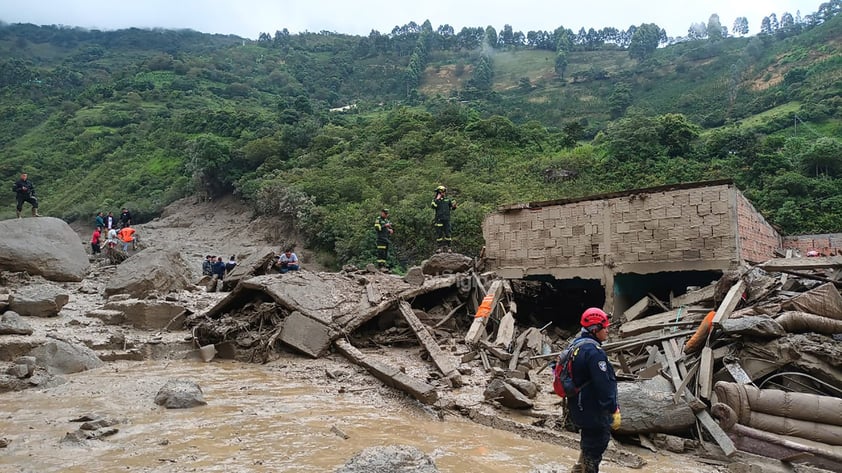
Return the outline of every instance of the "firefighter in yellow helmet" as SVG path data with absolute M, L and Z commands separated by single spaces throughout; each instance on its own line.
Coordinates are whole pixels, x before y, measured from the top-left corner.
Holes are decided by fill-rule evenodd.
M 435 217 L 434 224 L 436 232 L 437 253 L 445 250 L 450 253 L 450 247 L 452 240 L 452 231 L 450 219 L 451 211 L 457 208 L 456 202 L 447 196 L 447 190 L 445 186 L 441 185 L 436 188 L 435 196 L 430 206 L 435 210 Z

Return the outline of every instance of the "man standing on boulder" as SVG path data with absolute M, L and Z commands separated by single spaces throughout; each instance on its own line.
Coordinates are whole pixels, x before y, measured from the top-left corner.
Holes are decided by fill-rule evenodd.
M 32 205 L 31 213 L 33 217 L 38 217 L 40 216 L 37 211 L 38 207 L 38 202 L 35 196 L 35 192 L 34 185 L 28 179 L 27 173 L 22 173 L 19 180 L 15 182 L 13 190 L 16 194 L 17 204 L 16 209 L 18 218 L 21 218 L 21 212 L 25 201 Z
M 436 254 L 445 250 L 450 253 L 451 237 L 451 228 L 450 217 L 451 211 L 457 207 L 457 203 L 447 196 L 447 190 L 445 186 L 441 185 L 437 187 L 434 199 L 430 205 L 435 211 L 435 216 L 434 223 L 436 231 L 436 241 L 437 245 Z

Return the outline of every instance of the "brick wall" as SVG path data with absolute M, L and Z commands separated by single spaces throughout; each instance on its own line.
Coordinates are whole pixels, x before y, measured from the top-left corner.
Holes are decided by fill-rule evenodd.
M 797 249 L 802 257 L 806 256 L 808 251 L 813 250 L 817 251 L 823 256 L 827 256 L 842 255 L 842 233 L 837 233 L 833 234 L 805 235 L 791 236 L 783 237 L 783 248 L 788 249 Z
M 756 263 L 762 262 L 775 257 L 775 250 L 782 248 L 782 238 L 772 226 L 760 215 L 749 201 L 740 193 L 736 191 L 736 197 L 738 232 L 740 248 L 740 256 L 743 260 Z
M 487 255 L 492 268 L 556 268 L 610 265 L 711 260 L 736 261 L 737 246 L 732 209 L 733 195 L 738 193 L 731 183 L 711 186 L 654 191 L 628 192 L 622 196 L 495 212 L 486 218 L 483 224 Z

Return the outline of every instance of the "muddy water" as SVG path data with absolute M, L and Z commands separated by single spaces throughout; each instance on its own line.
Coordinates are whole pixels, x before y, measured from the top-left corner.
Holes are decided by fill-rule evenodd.
M 285 378 L 285 366 L 263 366 L 236 363 L 147 362 L 114 364 L 102 369 L 70 376 L 67 384 L 49 390 L 0 394 L 0 437 L 11 439 L 11 444 L 0 452 L 0 472 L 331 472 L 368 445 L 411 444 L 431 455 L 442 472 L 527 472 L 537 466 L 552 464 L 570 465 L 577 451 L 526 439 L 454 417 L 442 421 L 391 391 L 376 386 L 360 388 L 359 382 L 341 394 L 336 387 Z M 198 381 L 204 391 L 208 406 L 184 410 L 167 410 L 154 405 L 154 396 L 168 378 L 183 377 Z M 68 420 L 89 412 L 122 419 L 118 434 L 77 446 L 59 442 L 64 434 L 79 427 Z M 679 472 L 698 471 L 681 464 L 681 458 L 653 458 L 645 471 Z M 608 472 L 636 471 L 609 464 L 601 470 Z M 351 437 L 345 440 L 330 430 L 334 426 Z

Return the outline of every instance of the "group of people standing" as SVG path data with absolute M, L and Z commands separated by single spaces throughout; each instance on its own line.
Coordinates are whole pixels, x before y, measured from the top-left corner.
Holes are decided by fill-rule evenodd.
M 236 267 L 237 263 L 235 255 L 231 255 L 228 262 L 224 262 L 222 256 L 217 256 L 207 255 L 202 266 L 202 272 L 203 276 L 210 276 L 211 280 L 208 286 L 208 292 L 215 292 L 217 288 L 218 283 L 223 280 L 225 275 L 230 272 Z
M 451 212 L 457 208 L 456 201 L 447 196 L 447 187 L 440 185 L 435 189 L 435 194 L 430 206 L 435 210 L 435 214 L 433 223 L 436 235 L 436 253 L 451 252 L 452 235 Z M 382 208 L 379 215 L 375 220 L 374 227 L 376 235 L 376 264 L 382 269 L 387 268 L 388 252 L 390 244 L 390 237 L 395 232 L 389 219 L 389 209 Z
M 132 216 L 127 208 L 123 208 L 119 217 L 116 219 L 111 211 L 106 215 L 102 212 L 98 212 L 95 218 L 95 228 L 91 238 L 91 248 L 93 254 L 101 254 L 101 246 L 103 242 L 111 249 L 115 248 L 118 244 L 122 244 L 122 250 L 127 253 L 130 244 L 134 249 L 136 241 L 136 230 L 131 227 L 132 220 Z

